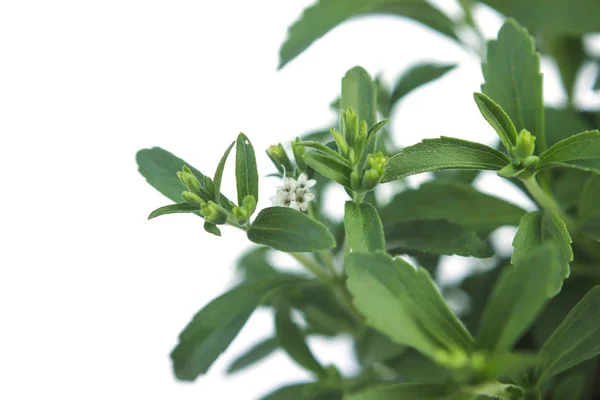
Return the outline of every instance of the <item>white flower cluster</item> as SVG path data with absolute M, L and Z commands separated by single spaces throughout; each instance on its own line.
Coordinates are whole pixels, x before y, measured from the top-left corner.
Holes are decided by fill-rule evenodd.
M 308 177 L 305 173 L 301 173 L 297 180 L 287 177 L 283 177 L 283 186 L 277 186 L 277 194 L 270 199 L 274 206 L 280 206 L 291 207 L 298 210 L 304 211 L 308 211 L 309 202 L 314 199 L 315 195 L 310 190 L 317 182 L 313 179 L 308 179 Z

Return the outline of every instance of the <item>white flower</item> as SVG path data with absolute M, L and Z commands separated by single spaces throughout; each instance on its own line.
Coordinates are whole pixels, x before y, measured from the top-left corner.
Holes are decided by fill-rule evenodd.
M 314 199 L 315 195 L 310 190 L 316 183 L 316 181 L 308 178 L 307 174 L 301 173 L 297 180 L 285 176 L 282 181 L 283 185 L 277 187 L 277 194 L 270 199 L 273 205 L 276 206 L 290 207 L 300 211 L 306 212 L 309 206 L 309 202 Z

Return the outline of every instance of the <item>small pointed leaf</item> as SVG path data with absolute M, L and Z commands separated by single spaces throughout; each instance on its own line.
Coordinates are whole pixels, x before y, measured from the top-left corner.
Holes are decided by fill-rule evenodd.
M 419 64 L 412 67 L 401 75 L 394 87 L 390 99 L 390 108 L 392 107 L 405 96 L 414 90 L 435 80 L 441 77 L 455 68 L 456 65 Z
M 276 338 L 269 338 L 258 343 L 253 346 L 246 352 L 239 356 L 231 363 L 227 369 L 227 373 L 232 374 L 253 365 L 258 362 L 269 356 L 279 348 L 279 344 Z
M 251 195 L 258 201 L 258 174 L 254 149 L 248 138 L 241 132 L 238 136 L 236 144 L 236 171 L 237 189 L 238 205 L 242 206 L 244 197 Z
M 152 219 L 162 215 L 177 213 L 192 213 L 197 212 L 201 209 L 199 207 L 185 203 L 179 203 L 177 204 L 169 205 L 161 207 L 153 211 L 148 217 L 148 219 Z
M 589 171 L 600 174 L 600 131 L 596 130 L 592 131 L 586 131 L 562 140 L 543 152 L 540 156 L 540 160 L 537 169 L 557 167 L 566 167 Z
M 220 197 L 220 190 L 222 179 L 225 164 L 231 150 L 236 142 L 232 142 L 226 150 L 221 159 L 217 167 L 214 177 L 213 181 L 215 189 L 215 202 L 219 203 Z
M 518 134 L 514 125 L 510 118 L 498 104 L 488 97 L 480 93 L 474 93 L 474 98 L 481 113 L 488 123 L 494 128 L 505 148 L 509 151 L 516 143 Z
M 341 162 L 334 158 L 315 152 L 309 152 L 304 155 L 303 159 L 308 166 L 312 168 L 320 174 L 337 182 L 346 187 L 350 187 L 350 174 L 352 173 L 352 169 L 346 164 Z

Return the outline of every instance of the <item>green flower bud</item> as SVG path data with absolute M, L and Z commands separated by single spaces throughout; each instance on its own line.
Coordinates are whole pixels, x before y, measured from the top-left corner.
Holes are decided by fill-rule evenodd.
M 348 144 L 340 132 L 333 128 L 331 128 L 330 131 L 336 143 L 341 154 L 346 155 L 348 154 L 349 148 Z
M 352 171 L 351 176 L 350 174 L 351 187 L 353 190 L 358 191 L 360 190 L 361 186 L 361 180 L 359 175 L 357 171 Z
M 539 162 L 539 157 L 535 156 L 532 155 L 524 159 L 522 163 L 524 168 L 527 168 L 532 167 L 538 164 Z
M 389 157 L 385 156 L 382 152 L 378 152 L 374 154 L 370 154 L 367 158 L 367 161 L 371 168 L 375 170 L 381 175 L 383 175 L 385 168 L 386 165 L 389 158 Z
M 226 223 L 227 219 L 227 212 L 219 205 L 211 201 L 202 205 L 201 212 L 204 216 L 206 221 L 211 222 L 215 224 L 222 224 Z
M 466 354 L 461 351 L 456 351 L 448 352 L 441 350 L 435 353 L 434 359 L 437 363 L 444 366 L 454 369 L 458 369 L 463 368 L 468 364 L 469 360 Z
M 382 175 L 375 169 L 372 168 L 365 171 L 361 184 L 361 189 L 365 191 L 367 191 L 371 190 L 378 184 L 380 179 Z
M 247 223 L 249 219 L 250 215 L 250 214 L 246 208 L 247 207 L 234 207 L 232 211 L 234 216 L 236 220 L 239 225 L 243 225 Z
M 177 172 L 177 175 L 182 183 L 187 187 L 190 192 L 199 193 L 201 189 L 200 183 L 192 171 L 188 167 L 184 165 L 182 172 Z
M 199 208 L 206 204 L 206 201 L 198 195 L 194 193 L 187 191 L 183 191 L 181 195 L 182 200 L 187 203 L 191 205 L 199 207 Z
M 247 211 L 249 215 L 252 215 L 256 209 L 257 203 L 256 198 L 252 195 L 249 195 L 245 196 L 242 202 L 242 204 L 243 208 Z
M 366 140 L 368 133 L 368 128 L 367 124 L 365 120 L 361 120 L 358 133 L 359 139 L 360 137 L 363 142 Z
M 293 167 L 290 160 L 283 147 L 281 143 L 269 146 L 266 152 L 268 156 L 274 164 L 278 170 L 282 173 L 285 171 L 292 171 Z
M 342 128 L 344 136 L 346 140 L 351 147 L 357 142 L 359 131 L 359 121 L 358 116 L 354 110 L 350 106 L 348 109 L 342 112 Z
M 349 160 L 352 165 L 356 164 L 357 160 L 356 159 L 356 153 L 353 147 L 349 149 L 348 158 Z
M 530 156 L 532 156 L 535 148 L 535 141 L 536 139 L 528 130 L 522 129 L 517 138 L 516 146 L 512 148 L 510 152 L 513 158 L 514 158 L 518 161 L 524 160 Z
M 298 168 L 301 172 L 306 172 L 307 167 L 303 159 L 303 156 L 306 152 L 306 148 L 301 144 L 302 140 L 300 138 L 296 138 L 295 140 L 291 142 L 292 149 L 294 156 L 295 161 Z

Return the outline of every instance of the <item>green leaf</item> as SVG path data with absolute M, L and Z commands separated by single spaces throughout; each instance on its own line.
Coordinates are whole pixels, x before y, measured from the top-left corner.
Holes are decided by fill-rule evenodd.
M 270 207 L 262 210 L 257 216 L 247 233 L 249 240 L 255 243 L 265 245 L 284 252 L 311 252 L 331 248 L 336 245 L 334 238 L 325 225 L 302 213 L 294 209 L 287 207 Z
M 407 349 L 401 355 L 390 360 L 386 360 L 384 364 L 388 367 L 394 370 L 398 377 L 407 382 L 430 383 L 443 383 L 448 381 L 451 377 L 452 371 L 437 364 L 431 359 L 425 356 L 413 349 Z
M 346 236 L 350 247 L 353 251 L 374 252 L 378 250 L 385 251 L 386 247 L 382 224 L 377 211 L 374 206 L 368 203 L 357 204 L 352 201 L 348 201 L 345 205 L 344 222 L 346 232 Z
M 569 264 L 573 259 L 573 253 L 571 247 L 571 239 L 564 223 L 556 214 L 550 211 L 537 211 L 526 214 L 522 219 L 520 223 L 519 228 L 513 240 L 513 247 L 512 264 L 520 264 L 522 259 L 526 259 L 530 249 L 533 249 L 548 244 L 557 250 L 560 264 L 560 276 L 565 280 L 570 274 L 570 269 Z M 561 286 L 558 281 L 555 288 L 556 292 L 560 291 Z
M 547 146 L 549 147 L 560 141 L 576 134 L 590 129 L 590 127 L 584 119 L 577 112 L 570 108 L 564 109 L 559 109 L 547 107 L 545 109 L 545 117 L 546 119 L 545 126 Z
M 253 346 L 246 352 L 239 356 L 231 363 L 227 369 L 227 373 L 231 374 L 239 371 L 255 364 L 270 355 L 279 348 L 279 344 L 276 338 L 270 338 L 262 341 Z
M 541 247 L 527 249 L 527 253 L 518 258 L 515 263 L 506 267 L 500 276 L 487 303 L 479 326 L 478 347 L 496 353 L 502 353 L 511 350 L 517 341 L 531 325 L 539 313 L 549 300 L 559 292 L 563 282 L 562 267 L 555 248 L 549 245 Z
M 271 265 L 268 259 L 268 255 L 272 250 L 268 247 L 256 246 L 248 251 L 239 258 L 237 264 L 237 268 L 242 277 L 243 280 L 247 280 L 262 279 L 280 275 L 280 273 Z
M 577 373 L 565 377 L 558 382 L 553 391 L 553 400 L 562 400 L 566 399 L 573 400 L 579 400 L 583 399 L 583 395 L 586 389 L 586 376 L 581 373 Z
M 368 366 L 394 358 L 402 354 L 407 350 L 405 347 L 394 342 L 386 336 L 371 328 L 366 328 L 355 341 L 355 349 L 356 357 L 362 365 Z
M 330 157 L 335 159 L 351 168 L 350 162 L 339 153 L 332 149 L 326 145 L 318 142 L 314 142 L 301 142 L 302 146 L 303 146 L 315 149 L 321 152 Z
M 289 308 L 281 307 L 276 311 L 275 320 L 275 327 L 278 340 L 281 346 L 288 354 L 295 361 L 304 368 L 312 372 L 319 377 L 325 377 L 326 373 L 324 369 L 321 365 L 315 358 L 305 341 L 305 337 L 297 325 L 292 321 Z
M 535 46 L 532 36 L 514 20 L 509 20 L 504 23 L 498 35 L 498 40 L 488 42 L 487 57 L 486 63 L 482 67 L 485 82 L 482 86 L 482 91 L 496 102 L 506 113 L 515 125 L 517 132 L 526 129 L 537 138 L 536 147 L 540 152 L 546 149 L 544 131 L 544 113 L 542 89 L 542 76 L 540 72 L 539 54 L 535 52 Z
M 595 0 L 528 0 L 526 5 L 522 0 L 481 0 L 485 3 L 507 16 L 513 17 L 534 32 L 574 36 L 590 32 L 600 32 L 600 27 L 600 3 Z
M 220 190 L 222 179 L 222 177 L 226 161 L 232 148 L 236 142 L 232 142 L 226 150 L 221 159 L 217 167 L 214 177 L 213 181 L 215 190 L 215 202 L 219 203 L 220 194 Z
M 221 232 L 217 225 L 208 221 L 205 221 L 204 226 L 205 231 L 212 234 L 216 236 L 221 236 Z
M 596 214 L 600 213 L 600 176 L 596 175 L 590 175 L 582 190 L 578 205 L 578 218 L 583 221 L 590 219 Z
M 480 93 L 474 93 L 474 98 L 481 113 L 488 123 L 494 128 L 505 148 L 509 151 L 516 145 L 518 134 L 514 125 L 510 118 L 498 104 L 488 97 Z
M 323 382 L 321 383 L 305 383 L 289 385 L 278 389 L 264 397 L 260 400 L 342 400 L 343 396 L 341 390 L 327 386 L 327 382 Z
M 586 131 L 562 140 L 543 152 L 540 156 L 540 161 L 536 169 L 558 167 L 566 167 L 589 171 L 600 174 L 600 131 L 596 130 L 592 131 Z
M 422 64 L 418 64 L 403 73 L 398 80 L 393 88 L 390 100 L 390 108 L 392 107 L 405 96 L 414 90 L 435 80 L 441 77 L 456 67 L 454 64 L 448 65 Z
M 280 50 L 280 61 L 279 68 L 281 68 L 301 53 L 314 42 L 338 25 L 350 19 L 357 17 L 369 15 L 394 15 L 410 18 L 456 40 L 457 36 L 454 32 L 452 20 L 444 14 L 424 0 L 390 0 L 386 1 L 374 0 L 319 0 L 316 4 L 305 9 L 302 15 L 289 29 L 287 38 Z
M 194 316 L 192 320 L 179 336 L 179 343 L 171 354 L 175 374 L 178 379 L 190 381 L 205 373 L 212 364 L 237 335 L 256 307 L 287 285 L 299 282 L 300 279 L 287 276 L 282 276 L 277 278 L 243 283 L 212 301 Z
M 193 213 L 199 211 L 200 209 L 199 207 L 185 203 L 176 203 L 178 204 L 169 205 L 161 207 L 157 209 L 150 213 L 148 217 L 149 220 L 157 217 L 163 215 L 177 213 Z
M 416 219 L 423 220 L 435 220 L 442 219 L 476 231 L 480 234 L 485 235 L 501 226 L 510 225 L 518 225 L 521 218 L 526 212 L 519 207 L 496 197 L 482 193 L 469 184 L 446 180 L 433 180 L 421 185 L 418 189 L 402 191 L 395 196 L 389 204 L 380 211 L 381 219 L 389 223 L 407 221 Z
M 586 294 L 582 300 L 578 303 L 552 335 L 544 344 L 540 352 L 540 362 L 538 370 L 538 381 L 542 382 L 582 362 L 600 354 L 600 308 L 600 286 L 596 286 Z
M 308 166 L 312 168 L 320 174 L 337 182 L 346 187 L 350 187 L 350 175 L 353 171 L 350 167 L 334 158 L 315 152 L 309 152 L 304 155 L 303 159 Z
M 347 285 L 354 298 L 354 304 L 365 317 L 369 325 L 382 332 L 398 343 L 414 347 L 432 358 L 446 352 L 467 351 L 473 346 L 473 339 L 445 302 L 427 271 L 421 268 L 416 269 L 400 258 L 393 259 L 389 256 L 380 252 L 373 254 L 353 252 L 346 257 L 345 266 L 348 276 Z
M 388 251 L 393 254 L 410 253 L 416 251 L 436 254 L 470 256 L 485 258 L 493 256 L 493 252 L 489 245 L 478 236 L 474 231 L 444 220 L 412 220 L 401 222 L 387 221 L 384 228 Z
M 425 139 L 420 143 L 405 148 L 389 159 L 381 182 L 388 182 L 408 176 L 424 172 L 448 169 L 487 170 L 500 170 L 511 162 L 506 155 L 488 146 L 482 144 L 443 136 L 438 139 Z
M 369 128 L 377 122 L 377 111 L 376 88 L 374 83 L 367 71 L 361 67 L 357 66 L 347 71 L 342 80 L 341 105 L 340 103 L 341 110 L 346 110 L 350 107 L 354 109 L 360 120 L 365 120 Z
M 254 196 L 255 200 L 258 201 L 258 175 L 255 154 L 253 147 L 248 138 L 241 132 L 238 136 L 236 146 L 236 171 L 237 189 L 238 205 L 242 205 L 244 197 L 251 195 Z
M 343 398 L 346 400 L 388 400 L 392 399 L 421 400 L 473 400 L 478 395 L 461 392 L 460 388 L 454 385 L 417 383 L 389 383 L 374 386 L 358 393 L 352 394 Z
M 564 89 L 569 99 L 573 99 L 576 78 L 581 67 L 586 60 L 586 53 L 583 45 L 583 41 L 581 37 L 562 36 L 550 36 L 548 37 L 542 37 L 541 41 L 547 53 L 555 60 L 560 73 Z

